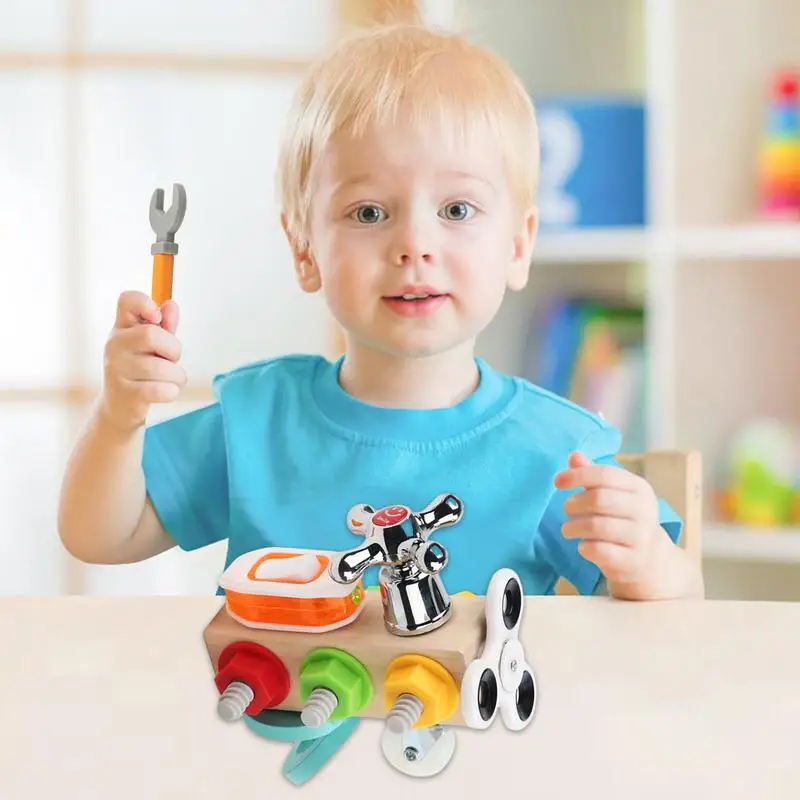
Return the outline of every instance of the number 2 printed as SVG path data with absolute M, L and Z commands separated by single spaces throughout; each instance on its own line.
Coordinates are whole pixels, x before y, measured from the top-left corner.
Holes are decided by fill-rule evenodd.
M 540 202 L 539 209 L 541 222 L 546 225 L 568 226 L 576 223 L 580 210 L 576 198 L 566 192 L 565 187 L 580 161 L 582 149 L 582 144 L 580 130 L 571 117 L 562 111 L 546 110 L 540 114 L 539 126 L 541 146 L 543 151 L 540 184 Z

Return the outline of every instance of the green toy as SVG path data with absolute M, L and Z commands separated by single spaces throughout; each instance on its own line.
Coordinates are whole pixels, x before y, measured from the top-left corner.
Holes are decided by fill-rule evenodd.
M 740 432 L 731 443 L 726 490 L 727 515 L 731 521 L 747 525 L 767 527 L 789 525 L 797 521 L 798 493 L 799 443 L 797 433 L 787 425 L 777 420 L 767 418 L 753 421 Z

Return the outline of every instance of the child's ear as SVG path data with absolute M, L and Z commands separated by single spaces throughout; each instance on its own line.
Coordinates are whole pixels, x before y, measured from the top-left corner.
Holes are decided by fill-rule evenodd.
M 509 264 L 507 279 L 507 284 L 510 289 L 518 291 L 524 288 L 527 284 L 530 271 L 530 265 L 538 227 L 538 218 L 537 209 L 531 208 L 524 215 L 518 231 L 513 240 L 512 257 Z
M 286 214 L 281 213 L 281 224 L 288 241 L 292 254 L 298 284 L 303 291 L 310 293 L 317 292 L 321 287 L 321 278 L 308 244 L 301 245 L 289 229 Z

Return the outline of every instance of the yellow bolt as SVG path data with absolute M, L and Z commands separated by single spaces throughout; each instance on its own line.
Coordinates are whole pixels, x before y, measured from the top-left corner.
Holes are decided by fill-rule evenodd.
M 419 700 L 423 707 L 422 712 L 412 727 L 416 729 L 429 727 L 447 719 L 457 710 L 460 696 L 457 683 L 451 674 L 439 663 L 425 656 L 414 654 L 407 654 L 394 659 L 387 667 L 384 682 L 384 700 L 387 711 L 391 710 L 401 695 L 411 695 Z

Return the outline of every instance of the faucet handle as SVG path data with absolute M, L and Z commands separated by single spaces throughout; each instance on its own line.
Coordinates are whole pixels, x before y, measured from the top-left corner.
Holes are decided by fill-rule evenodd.
M 357 504 L 348 511 L 347 518 L 347 527 L 353 534 L 365 536 L 369 533 L 371 521 L 375 513 L 375 509 L 368 504 Z
M 381 542 L 369 540 L 360 548 L 335 555 L 331 560 L 329 568 L 329 574 L 334 581 L 341 584 L 347 584 L 354 583 L 363 576 L 367 569 L 373 566 L 386 565 L 390 563 L 387 553 Z
M 364 537 L 364 543 L 358 547 L 335 556 L 330 565 L 330 575 L 337 583 L 351 583 L 360 578 L 367 569 L 373 566 L 398 567 L 411 560 L 425 575 L 436 575 L 446 566 L 448 556 L 446 550 L 440 543 L 429 541 L 430 535 L 442 528 L 456 524 L 463 516 L 463 503 L 453 494 L 445 493 L 437 496 L 421 512 L 415 512 L 405 505 L 390 505 L 377 509 L 368 504 L 357 504 L 350 508 L 347 515 L 347 525 L 350 532 Z
M 445 547 L 437 542 L 426 541 L 415 545 L 412 549 L 414 563 L 427 575 L 438 575 L 447 565 L 447 551 Z
M 444 493 L 437 496 L 421 511 L 415 515 L 418 521 L 419 529 L 419 535 L 426 539 L 440 529 L 454 525 L 460 521 L 464 512 L 464 506 L 462 501 L 452 493 Z
M 411 516 L 410 510 L 402 506 L 390 506 L 377 510 L 369 504 L 357 504 L 347 512 L 347 526 L 352 533 L 364 537 L 364 543 L 358 547 L 338 554 L 331 561 L 329 573 L 335 582 L 342 583 L 352 583 L 361 578 L 367 569 L 374 566 L 389 566 L 397 560 L 396 547 L 391 547 L 384 534 L 384 529 L 400 522 Z

